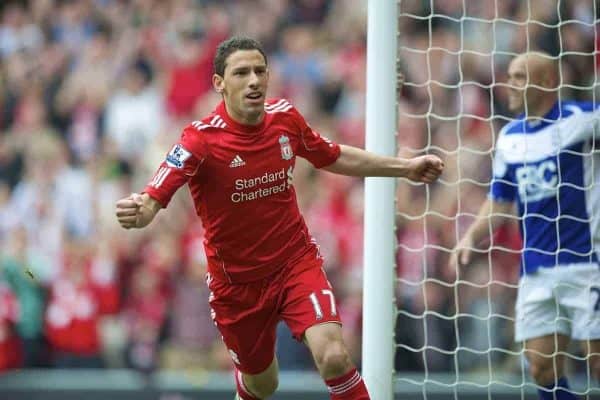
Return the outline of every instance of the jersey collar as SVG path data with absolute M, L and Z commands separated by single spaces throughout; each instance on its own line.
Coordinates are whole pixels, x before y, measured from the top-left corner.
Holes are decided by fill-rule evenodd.
M 268 115 L 266 112 L 263 119 L 260 124 L 256 125 L 247 125 L 241 124 L 232 119 L 227 112 L 226 107 L 224 101 L 221 101 L 217 107 L 215 111 L 226 122 L 228 126 L 232 128 L 236 131 L 249 134 L 256 134 L 261 132 L 265 128 Z
M 562 105 L 560 100 L 557 100 L 552 107 L 542 118 L 542 119 L 547 120 L 556 120 L 560 118 L 561 116 L 561 105 Z M 517 119 L 525 119 L 526 116 L 525 112 L 523 112 L 517 116 Z
M 520 114 L 517 118 L 518 121 L 521 121 L 523 132 L 534 132 L 542 128 L 551 124 L 556 121 L 562 117 L 562 105 L 560 100 L 555 102 L 551 109 L 541 118 L 530 119 L 526 119 L 525 113 Z
M 545 120 L 549 120 L 554 121 L 560 119 L 562 116 L 562 111 L 561 102 L 557 101 L 554 105 L 546 114 L 543 118 Z

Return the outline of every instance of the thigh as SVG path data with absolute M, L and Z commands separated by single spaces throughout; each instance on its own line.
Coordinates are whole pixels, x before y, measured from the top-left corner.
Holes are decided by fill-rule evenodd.
M 588 357 L 587 361 L 588 365 L 588 373 L 595 377 L 596 381 L 600 384 L 600 340 L 592 340 L 586 342 L 586 354 Z
M 582 348 L 584 352 L 590 359 L 599 360 L 600 358 L 600 339 L 596 340 L 587 340 L 582 342 Z
M 539 273 L 522 277 L 519 283 L 515 314 L 515 340 L 519 342 L 531 339 L 543 337 L 555 334 L 555 333 L 570 336 L 571 332 L 571 325 L 566 317 L 562 308 L 557 301 L 553 288 L 555 284 L 555 279 L 552 275 Z
M 295 339 L 302 340 L 305 332 L 308 328 L 319 324 L 330 323 L 342 324 L 337 308 L 337 304 L 332 287 L 322 267 L 322 260 L 312 256 L 304 259 L 292 268 L 286 279 L 280 307 L 281 317 L 289 327 Z
M 222 281 L 209 280 L 210 295 L 209 300 L 213 320 L 222 336 L 224 342 L 237 369 L 245 374 L 255 375 L 266 371 L 272 363 L 275 357 L 276 327 L 279 320 L 275 299 L 265 295 L 266 280 L 244 284 L 231 285 Z
M 560 372 L 564 364 L 564 352 L 566 352 L 570 339 L 567 335 L 556 334 L 544 336 L 535 338 L 527 339 L 524 344 L 525 350 L 525 354 L 529 362 L 537 366 L 543 365 L 552 366 L 556 363 L 557 368 Z

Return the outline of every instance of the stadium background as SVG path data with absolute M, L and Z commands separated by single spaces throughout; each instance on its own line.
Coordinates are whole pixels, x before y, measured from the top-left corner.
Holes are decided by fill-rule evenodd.
M 211 321 L 207 301 L 201 229 L 184 189 L 149 228 L 141 232 L 121 231 L 113 214 L 115 200 L 143 187 L 184 125 L 208 113 L 219 99 L 210 87 L 214 46 L 233 33 L 259 38 L 268 52 L 271 71 L 270 97 L 289 97 L 316 130 L 341 143 L 364 147 L 366 32 L 366 1 L 322 0 L 33 0 L 1 2 L 0 32 L 0 368 L 15 382 L 12 369 L 98 368 L 113 370 L 125 376 L 125 368 L 151 378 L 156 371 L 195 374 L 205 371 L 229 372 L 231 361 Z M 398 278 L 399 315 L 396 335 L 400 344 L 394 365 L 399 374 L 496 371 L 522 375 L 522 358 L 499 349 L 519 351 L 512 342 L 512 318 L 519 257 L 511 251 L 484 254 L 462 280 L 482 284 L 449 287 L 454 278 L 446 269 L 448 253 L 485 196 L 490 175 L 491 151 L 496 133 L 506 119 L 504 87 L 489 84 L 503 82 L 510 55 L 534 47 L 562 56 L 563 97 L 590 98 L 595 94 L 597 62 L 590 55 L 598 45 L 594 2 L 545 0 L 415 1 L 401 2 L 399 63 L 407 82 L 399 98 L 398 144 L 402 155 L 415 155 L 430 147 L 447 161 L 443 181 L 426 192 L 421 186 L 398 185 Z M 356 362 L 360 362 L 363 186 L 361 180 L 316 172 L 300 161 L 294 177 L 301 208 L 327 259 L 326 269 L 336 290 L 346 341 Z M 280 366 L 283 371 L 314 370 L 309 355 L 282 326 L 278 341 Z M 494 243 L 512 249 L 520 247 L 515 223 L 500 231 Z M 571 370 L 585 373 L 584 363 L 571 362 Z M 29 267 L 36 280 L 22 273 Z M 485 284 L 492 279 L 509 284 Z

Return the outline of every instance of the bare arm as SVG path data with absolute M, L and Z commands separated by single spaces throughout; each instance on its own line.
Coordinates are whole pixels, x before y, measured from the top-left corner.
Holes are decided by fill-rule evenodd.
M 322 169 L 334 173 L 344 175 L 366 177 L 370 176 L 393 177 L 405 177 L 414 181 L 429 183 L 435 181 L 442 171 L 444 166 L 443 161 L 436 156 L 430 155 L 417 157 L 409 159 L 381 156 L 355 147 L 344 145 L 340 145 L 341 151 L 339 158 L 332 164 Z
M 160 203 L 151 197 L 146 193 L 140 194 L 134 193 L 126 198 L 119 200 L 116 204 L 116 216 L 121 226 L 126 229 L 135 228 L 142 228 L 146 226 L 151 222 L 162 207 Z
M 503 202 L 495 201 L 491 199 L 487 199 L 482 205 L 474 223 L 469 228 L 462 239 L 458 243 L 451 257 L 450 263 L 453 268 L 467 264 L 471 261 L 473 249 L 477 247 L 492 232 L 506 221 L 506 215 L 512 213 L 513 207 L 513 202 Z

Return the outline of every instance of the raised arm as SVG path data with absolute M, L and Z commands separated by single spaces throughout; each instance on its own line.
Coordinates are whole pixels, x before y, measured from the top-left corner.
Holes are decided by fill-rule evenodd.
M 432 155 L 421 156 L 410 159 L 382 156 L 355 147 L 344 145 L 340 145 L 340 154 L 336 161 L 332 164 L 323 168 L 323 169 L 333 173 L 344 175 L 366 177 L 371 176 L 394 177 L 404 177 L 416 182 L 431 183 L 436 180 L 443 170 L 444 166 L 443 162 L 439 157 Z
M 182 133 L 180 140 L 170 150 L 150 181 L 142 191 L 142 194 L 134 193 L 129 196 L 118 201 L 115 212 L 120 225 L 125 229 L 145 227 L 152 221 L 160 209 L 166 207 L 177 190 L 188 182 L 190 178 L 196 174 L 200 166 L 202 159 L 198 149 L 202 147 L 200 139 L 203 135 L 198 135 L 194 127 L 186 127 Z

